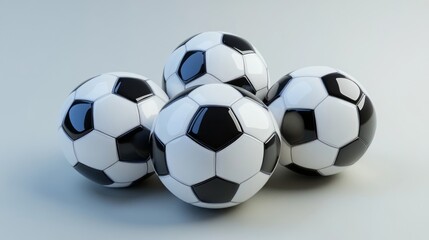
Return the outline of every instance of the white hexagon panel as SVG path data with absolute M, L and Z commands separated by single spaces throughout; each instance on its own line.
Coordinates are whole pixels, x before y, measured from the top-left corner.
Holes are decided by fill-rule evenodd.
M 137 107 L 137 105 L 128 100 L 112 94 L 99 99 L 94 105 L 94 128 L 113 137 L 118 137 L 119 135 L 132 129 L 139 125 L 140 125 L 139 114 Z
M 323 142 L 334 147 L 340 147 L 350 142 L 358 137 L 359 131 L 359 120 L 357 108 L 355 105 L 340 99 L 332 97 L 328 97 L 315 109 L 317 132 L 318 138 Z
M 177 180 L 189 186 L 197 183 L 214 176 L 215 174 L 215 152 L 205 148 L 186 136 L 183 136 L 170 142 L 166 148 L 166 158 L 167 166 L 170 172 L 170 175 Z M 199 169 L 191 174 L 189 172 L 189 168 Z M 186 145 L 186 150 L 182 147 Z
M 142 173 L 148 173 L 148 164 L 146 163 L 135 163 L 118 161 L 114 164 L 103 171 L 112 179 L 112 180 L 118 183 L 130 183 L 135 181 L 141 178 Z
M 271 136 L 275 128 L 273 123 L 271 120 L 271 114 L 264 105 L 257 104 L 249 98 L 243 98 L 233 104 L 232 108 L 234 112 L 239 120 L 244 131 L 250 135 L 264 142 Z
M 168 103 L 158 116 L 157 121 L 155 125 L 155 132 L 157 133 L 157 137 L 164 143 L 167 143 L 178 137 L 185 135 L 188 127 L 189 122 L 192 118 L 199 106 L 196 102 L 192 100 L 188 97 L 177 99 L 177 101 Z
M 185 85 L 176 73 L 174 73 L 164 81 L 164 84 L 165 90 L 169 97 L 173 97 L 175 96 L 184 90 L 185 90 Z
M 244 75 L 244 64 L 242 56 L 236 51 L 232 49 L 225 46 L 219 45 L 214 48 L 207 51 L 206 55 L 207 67 L 207 72 L 221 80 L 222 82 L 226 82 L 232 79 L 235 79 L 239 77 Z
M 240 184 L 240 186 L 238 189 L 236 194 L 232 200 L 232 202 L 238 202 L 238 203 L 246 201 L 256 194 L 255 189 L 254 191 L 255 188 L 260 189 L 265 185 L 268 180 L 270 176 L 264 173 L 260 172 L 259 172 L 251 178 L 244 182 Z
M 167 175 L 168 176 L 161 176 L 159 177 L 162 183 L 167 187 L 169 191 L 179 198 L 188 203 L 194 203 L 199 201 L 195 195 L 191 187 L 182 183 L 177 181 L 177 180 L 172 177 Z
M 75 98 L 78 99 L 83 99 L 91 101 L 94 101 L 103 96 L 111 93 L 114 86 L 118 78 L 116 76 L 109 74 L 103 74 L 98 76 L 97 76 L 85 82 L 79 87 L 76 90 L 76 94 Z
M 291 155 L 294 163 L 306 168 L 311 168 L 320 169 L 328 167 L 334 164 L 338 151 L 338 149 L 327 145 L 323 143 L 318 140 L 314 140 L 314 141 L 303 144 L 298 145 L 293 147 Z M 319 159 L 316 163 L 314 159 Z
M 264 151 L 264 143 L 246 134 L 243 134 L 240 138 L 233 142 L 229 147 L 217 152 L 216 157 L 216 172 L 218 176 L 224 179 L 235 182 L 241 183 L 248 179 L 260 171 L 262 166 Z M 244 148 L 247 151 L 243 151 Z M 238 168 L 241 171 L 237 171 Z
M 284 103 L 287 109 L 297 108 L 310 109 L 315 109 L 318 104 L 328 96 L 328 94 L 320 78 L 310 77 L 299 77 L 292 80 L 285 89 L 282 94 L 284 101 Z
M 153 97 L 149 99 L 145 99 L 138 103 L 138 109 L 140 120 L 140 124 L 148 129 L 151 129 L 154 125 L 155 118 L 157 117 L 160 110 L 165 105 L 166 101 L 157 96 L 153 96 Z
M 268 71 L 267 67 L 263 61 L 261 56 L 255 53 L 251 53 L 253 54 L 247 54 L 243 56 L 244 60 L 245 70 L 245 75 L 250 79 L 255 80 L 253 81 L 252 81 L 254 89 L 257 91 L 262 89 L 266 89 L 268 92 L 267 86 L 269 86 L 269 82 Z
M 119 160 L 118 155 L 116 149 L 116 144 L 115 139 L 105 134 L 98 131 L 91 131 L 91 132 L 79 139 L 74 142 L 75 152 L 76 150 L 76 156 L 79 162 L 98 170 L 103 170 L 107 168 L 112 165 Z

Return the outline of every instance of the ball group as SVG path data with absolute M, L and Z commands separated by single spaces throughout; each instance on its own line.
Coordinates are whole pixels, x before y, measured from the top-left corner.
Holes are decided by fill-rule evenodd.
M 275 170 L 278 163 L 299 174 L 314 176 L 327 176 L 337 174 L 355 163 L 364 155 L 374 138 L 377 120 L 373 103 L 367 92 L 357 80 L 340 70 L 324 66 L 315 66 L 300 68 L 284 76 L 271 86 L 267 65 L 262 56 L 250 42 L 234 34 L 222 32 L 204 32 L 193 36 L 178 46 L 169 56 L 163 71 L 162 88 L 139 74 L 123 72 L 114 72 L 98 75 L 79 85 L 67 98 L 61 110 L 60 118 L 57 125 L 60 145 L 67 160 L 79 173 L 96 183 L 113 188 L 127 187 L 138 181 L 156 173 L 163 185 L 174 195 L 185 202 L 202 208 L 226 208 L 245 202 L 257 193 L 267 182 Z

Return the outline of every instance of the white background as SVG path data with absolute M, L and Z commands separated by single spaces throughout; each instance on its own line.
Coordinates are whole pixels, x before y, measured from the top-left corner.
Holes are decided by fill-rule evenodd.
M 240 236 L 248 238 L 275 237 L 289 239 L 427 239 L 429 192 L 428 110 L 429 26 L 429 1 L 331 1 L 178 1 L 174 3 L 167 1 L 0 1 L 0 207 L 0 233 L 3 239 L 135 239 L 196 238 L 226 239 Z M 163 66 L 170 52 L 185 39 L 200 31 L 220 30 L 234 33 L 247 39 L 257 47 L 267 61 L 273 81 L 297 68 L 310 65 L 327 65 L 341 69 L 356 77 L 369 91 L 377 111 L 378 127 L 375 140 L 365 156 L 350 169 L 335 177 L 311 178 L 300 176 L 279 167 L 264 189 L 249 201 L 235 208 L 224 210 L 204 210 L 183 203 L 167 191 L 155 176 L 138 187 L 119 190 L 107 189 L 94 184 L 82 177 L 68 165 L 57 144 L 56 123 L 58 111 L 67 94 L 85 79 L 101 73 L 113 71 L 130 71 L 144 75 L 160 83 Z

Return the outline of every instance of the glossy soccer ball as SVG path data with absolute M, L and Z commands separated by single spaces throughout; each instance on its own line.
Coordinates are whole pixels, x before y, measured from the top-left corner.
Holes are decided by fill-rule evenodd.
M 275 121 L 265 105 L 253 95 L 245 90 L 224 84 L 209 84 L 198 87 L 189 88 L 165 105 L 157 119 L 152 140 L 153 146 L 153 158 L 155 170 L 163 184 L 175 195 L 184 201 L 200 207 L 211 208 L 223 208 L 233 206 L 245 201 L 258 192 L 268 180 L 277 163 L 281 145 L 277 127 Z
M 64 154 L 71 165 L 81 174 L 95 182 L 110 187 L 126 187 L 135 181 L 154 172 L 150 155 L 151 150 L 150 139 L 150 132 L 155 118 L 168 99 L 165 93 L 153 82 L 142 76 L 130 73 L 122 73 L 118 72 L 99 75 L 83 83 L 70 94 L 64 103 L 61 113 L 61 118 L 58 124 L 59 141 Z
M 328 67 L 313 66 L 299 69 L 281 78 L 270 90 L 267 95 L 266 101 L 280 128 L 282 139 L 282 151 L 280 160 L 281 164 L 296 172 L 308 175 L 331 175 L 339 172 L 358 161 L 372 142 L 376 128 L 376 117 L 373 105 L 368 95 L 357 81 L 341 71 Z
M 268 70 L 264 60 L 255 47 L 245 40 L 237 36 L 228 33 L 218 32 L 203 32 L 192 37 L 177 47 L 170 56 L 164 68 L 163 81 L 164 88 L 169 96 L 172 97 L 189 87 L 211 83 L 227 83 L 244 88 L 254 94 L 262 100 L 265 96 L 268 90 L 269 82 Z

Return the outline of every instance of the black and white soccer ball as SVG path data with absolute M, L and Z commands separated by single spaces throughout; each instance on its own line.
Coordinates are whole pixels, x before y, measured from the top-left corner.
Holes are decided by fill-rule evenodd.
M 242 38 L 229 33 L 217 32 L 204 32 L 194 36 L 187 40 L 177 47 L 169 57 L 165 65 L 163 75 L 163 86 L 169 97 L 173 97 L 185 89 L 189 87 L 211 83 L 228 83 L 248 90 L 262 100 L 267 93 L 270 82 L 266 63 L 261 55 L 252 44 Z
M 280 159 L 281 164 L 296 172 L 308 175 L 330 175 L 338 173 L 358 161 L 365 152 L 373 140 L 376 128 L 376 117 L 373 105 L 367 93 L 357 81 L 345 73 L 329 67 L 313 66 L 299 69 L 281 78 L 269 91 L 266 98 L 266 102 L 275 117 L 280 129 L 282 137 L 282 151 Z
M 277 126 L 272 115 L 264 104 L 252 94 L 240 88 L 224 84 L 208 84 L 203 86 L 189 88 L 168 102 L 161 111 L 156 121 L 152 137 L 153 151 L 153 159 L 155 170 L 163 184 L 175 195 L 182 200 L 193 205 L 206 208 L 223 208 L 233 206 L 245 201 L 258 192 L 267 181 L 277 165 L 281 144 Z
M 152 81 L 140 75 L 122 72 L 114 72 L 97 76 L 88 80 L 75 89 L 67 98 L 63 106 L 58 124 L 59 141 L 64 154 L 70 164 L 80 173 L 94 182 L 110 187 L 125 187 L 140 179 L 153 173 L 153 167 L 150 154 L 151 153 L 150 132 L 155 118 L 168 99 L 167 95 Z

